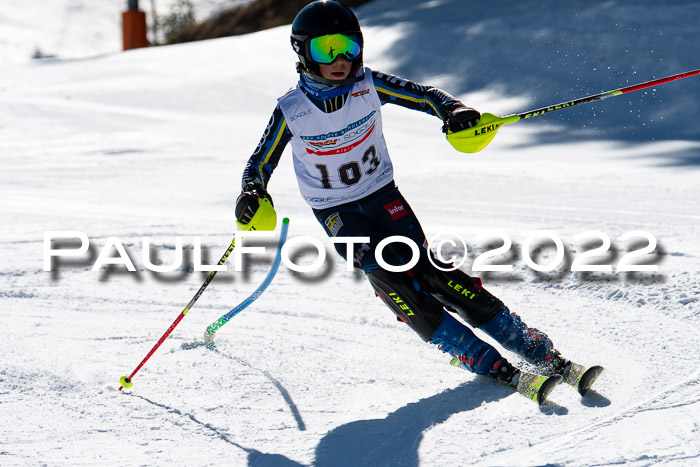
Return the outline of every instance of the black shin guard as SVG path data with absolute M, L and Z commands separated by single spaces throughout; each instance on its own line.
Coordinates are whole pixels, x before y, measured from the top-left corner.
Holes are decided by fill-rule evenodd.
M 413 280 L 407 273 L 396 273 L 378 269 L 367 274 L 368 279 L 379 297 L 386 303 L 399 320 L 406 323 L 426 342 L 430 341 L 441 322 L 443 314 L 443 305 L 431 296 L 416 288 Z
M 503 309 L 504 305 L 502 301 L 483 288 L 480 278 L 473 278 L 460 270 L 442 271 L 436 268 L 431 264 L 425 265 L 428 260 L 421 257 L 422 264 L 420 281 L 424 282 L 430 292 L 439 300 L 457 311 L 460 316 L 473 327 L 478 327 L 490 321 Z M 438 262 L 433 256 L 434 263 L 447 269 L 450 265 Z

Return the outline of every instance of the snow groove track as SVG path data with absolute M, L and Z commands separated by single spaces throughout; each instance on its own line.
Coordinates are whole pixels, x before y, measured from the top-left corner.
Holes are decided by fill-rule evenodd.
M 219 349 L 215 342 L 210 343 L 198 342 L 193 343 L 184 343 L 180 346 L 183 350 L 187 350 L 202 347 L 213 352 L 238 364 L 259 372 L 273 384 L 280 393 L 290 410 L 300 431 L 306 430 L 305 424 L 297 406 L 294 402 L 289 392 L 278 379 L 274 378 L 268 371 L 256 368 L 248 362 L 240 358 L 231 355 L 227 352 L 224 352 Z M 235 373 L 233 377 L 235 380 Z
M 525 452 L 519 451 L 516 457 L 520 458 L 524 455 L 529 455 L 533 458 L 539 457 L 544 452 L 561 449 L 572 448 L 584 441 L 589 440 L 595 437 L 595 432 L 613 425 L 622 418 L 629 418 L 646 411 L 655 410 L 664 410 L 700 404 L 700 368 L 690 376 L 681 381 L 666 388 L 638 403 L 633 404 L 616 413 L 594 421 L 574 430 L 550 438 L 532 445 Z M 683 393 L 685 389 L 687 399 L 667 406 L 659 407 L 652 407 L 656 403 L 664 400 L 675 394 Z M 530 451 L 537 454 L 529 454 Z
M 212 434 L 227 443 L 249 453 L 250 450 L 238 444 L 231 440 L 224 430 L 215 427 L 208 423 L 202 422 L 190 413 L 186 413 L 178 409 L 149 399 L 141 395 L 125 392 L 125 396 L 139 399 L 164 410 L 170 413 L 189 420 L 198 426 L 205 429 Z
M 273 454 L 268 454 L 249 448 L 243 446 L 232 440 L 230 435 L 225 430 L 216 427 L 208 423 L 203 422 L 192 414 L 184 412 L 176 408 L 166 405 L 136 394 L 124 393 L 125 396 L 137 398 L 180 418 L 191 422 L 202 432 L 221 440 L 230 445 L 241 450 L 247 454 L 247 461 L 248 465 L 294 465 L 294 462 L 280 456 Z M 212 460 L 206 458 L 206 452 L 200 454 L 200 458 L 203 463 L 207 463 Z

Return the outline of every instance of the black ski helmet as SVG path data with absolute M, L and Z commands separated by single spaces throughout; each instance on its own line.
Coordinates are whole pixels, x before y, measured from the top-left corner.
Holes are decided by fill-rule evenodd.
M 317 0 L 307 5 L 301 9 L 294 19 L 290 38 L 292 47 L 298 56 L 297 71 L 316 81 L 332 85 L 344 85 L 363 79 L 363 67 L 362 54 L 363 40 L 359 22 L 352 10 L 336 1 L 330 0 Z M 351 72 L 345 80 L 330 80 L 322 77 L 320 71 L 319 64 L 311 59 L 309 45 L 309 41 L 314 38 L 333 34 L 341 34 L 354 35 L 359 39 L 360 51 L 359 55 L 351 60 Z

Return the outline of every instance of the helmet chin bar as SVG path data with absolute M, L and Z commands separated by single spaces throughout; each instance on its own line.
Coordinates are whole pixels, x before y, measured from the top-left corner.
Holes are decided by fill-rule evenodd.
M 334 80 L 325 78 L 319 74 L 315 73 L 305 66 L 301 62 L 297 62 L 297 72 L 304 75 L 308 79 L 325 84 L 333 86 L 341 86 L 361 81 L 364 77 L 364 71 L 360 63 L 354 66 L 347 78 L 342 80 Z

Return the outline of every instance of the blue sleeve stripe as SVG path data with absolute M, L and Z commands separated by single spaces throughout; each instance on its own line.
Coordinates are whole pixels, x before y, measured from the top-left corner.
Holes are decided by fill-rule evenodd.
M 433 110 L 438 117 L 441 118 L 443 117 L 431 100 L 427 98 L 419 98 L 412 94 L 407 93 L 403 93 L 395 91 L 379 86 L 375 84 L 376 89 L 381 92 L 385 94 L 393 96 L 399 99 L 402 99 L 418 103 L 422 105 L 429 105 Z

